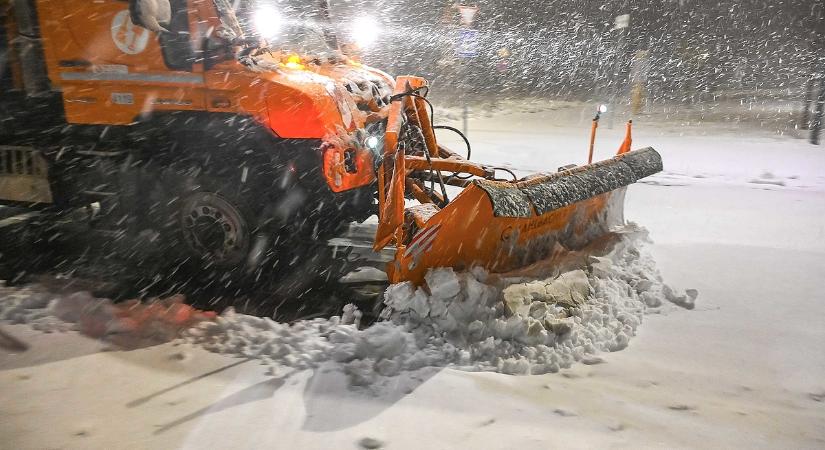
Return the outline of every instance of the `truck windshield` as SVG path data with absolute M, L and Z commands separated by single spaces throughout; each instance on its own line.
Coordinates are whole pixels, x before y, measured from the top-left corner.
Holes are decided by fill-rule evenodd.
M 319 55 L 333 52 L 325 37 L 325 29 L 328 25 L 328 21 L 324 13 L 315 2 L 308 2 L 304 0 L 243 0 L 236 3 L 235 13 L 244 35 L 258 37 L 264 39 L 272 50 L 280 50 L 312 55 Z

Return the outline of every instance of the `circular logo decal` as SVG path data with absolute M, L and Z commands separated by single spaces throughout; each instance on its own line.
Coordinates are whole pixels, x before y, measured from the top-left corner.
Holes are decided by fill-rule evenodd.
M 115 15 L 112 24 L 111 32 L 112 38 L 116 46 L 123 52 L 129 54 L 138 54 L 145 50 L 150 36 L 150 30 L 134 25 L 131 20 L 130 15 L 128 10 L 123 10 Z

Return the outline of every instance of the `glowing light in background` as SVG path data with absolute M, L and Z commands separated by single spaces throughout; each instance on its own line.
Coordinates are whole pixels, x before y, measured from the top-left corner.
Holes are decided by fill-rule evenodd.
M 271 7 L 262 7 L 255 12 L 254 17 L 254 26 L 259 35 L 267 39 L 272 39 L 276 37 L 282 28 L 283 22 L 283 17 L 279 11 Z
M 351 26 L 351 36 L 355 44 L 360 48 L 367 48 L 373 44 L 377 39 L 380 31 L 380 27 L 377 21 L 373 17 L 365 16 L 356 19 Z
M 377 150 L 380 142 L 380 139 L 376 136 L 369 136 L 365 141 L 366 146 L 370 149 L 375 150 Z

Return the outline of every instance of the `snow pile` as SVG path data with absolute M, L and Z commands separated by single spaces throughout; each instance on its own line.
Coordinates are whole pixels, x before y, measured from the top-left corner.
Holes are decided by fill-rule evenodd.
M 30 324 L 33 328 L 44 332 L 67 331 L 73 328 L 73 324 L 66 322 L 55 315 L 58 297 L 46 291 L 40 290 L 33 286 L 21 287 L 7 287 L 4 282 L 0 280 L 0 321 L 15 324 Z
M 36 285 L 20 287 L 7 287 L 0 281 L 0 321 L 16 324 L 24 323 L 29 324 L 35 329 L 48 333 L 58 331 L 78 331 L 90 337 L 101 338 L 126 347 L 133 347 L 168 341 L 176 338 L 181 331 L 201 321 L 213 318 L 215 314 L 196 310 L 185 304 L 183 296 L 174 296 L 145 303 L 136 300 L 118 303 L 104 298 L 97 298 L 84 290 L 65 295 L 53 293 Z
M 604 257 L 576 254 L 547 266 L 558 272 L 547 277 L 548 270 L 540 267 L 504 275 L 491 275 L 479 269 L 459 273 L 445 267 L 429 271 L 421 288 L 408 283 L 393 284 L 386 291 L 382 320 L 364 329 L 358 329 L 362 313 L 349 304 L 340 317 L 299 321 L 289 325 L 228 310 L 218 317 L 191 308 L 178 296 L 146 303 L 135 301 L 117 303 L 94 297 L 85 291 L 61 296 L 33 286 L 20 288 L 0 287 L 0 321 L 29 324 L 45 332 L 75 330 L 125 346 L 145 345 L 174 339 L 183 330 L 183 339 L 215 352 L 258 359 L 272 367 L 274 371 L 311 369 L 328 362 L 347 373 L 353 385 L 380 385 L 380 379 L 425 368 L 449 366 L 465 370 L 523 374 L 553 373 L 578 361 L 598 363 L 597 353 L 621 350 L 627 346 L 647 312 L 660 310 L 673 304 L 692 309 L 697 292 L 678 293 L 662 282 L 651 256 L 643 250 L 646 234 L 630 225 Z
M 535 374 L 555 372 L 578 361 L 597 361 L 596 353 L 624 349 L 635 333 L 646 311 L 662 309 L 668 302 L 691 309 L 697 294 L 693 289 L 679 295 L 662 282 L 651 256 L 643 251 L 644 233 L 634 231 L 624 235 L 606 256 L 589 257 L 583 265 L 543 279 L 533 279 L 493 277 L 478 269 L 457 273 L 447 268 L 431 270 L 426 277 L 426 286 L 416 288 L 408 282 L 388 287 L 382 320 L 363 330 L 358 330 L 358 313 L 350 307 L 342 317 L 302 321 L 289 325 L 270 320 L 227 312 L 214 322 L 204 322 L 188 331 L 184 338 L 213 351 L 260 359 L 277 370 L 284 367 L 300 370 L 315 367 L 329 361 L 338 363 L 354 385 L 370 385 L 382 378 L 433 366 L 446 366 L 475 371 L 483 370 L 512 374 Z
M 387 294 L 388 317 L 419 337 L 427 336 L 431 348 L 442 348 L 446 362 L 471 370 L 488 370 L 513 374 L 537 374 L 557 371 L 598 352 L 615 351 L 625 348 L 639 325 L 646 310 L 663 307 L 663 300 L 691 309 L 698 292 L 690 290 L 685 294 L 677 294 L 661 280 L 651 256 L 640 251 L 640 235 L 628 235 L 621 240 L 607 256 L 589 258 L 585 267 L 573 269 L 545 279 L 533 280 L 502 278 L 493 285 L 485 283 L 488 277 L 481 271 L 458 274 L 449 269 L 435 269 L 426 276 L 427 289 L 415 289 L 406 283 L 391 287 Z

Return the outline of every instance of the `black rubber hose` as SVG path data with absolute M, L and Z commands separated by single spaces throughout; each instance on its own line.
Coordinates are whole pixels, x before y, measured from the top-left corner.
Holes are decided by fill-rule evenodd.
M 467 149 L 467 160 L 471 160 L 471 145 L 467 137 L 459 130 L 453 127 L 449 126 L 441 125 L 431 127 L 434 129 L 444 129 L 452 131 L 459 135 L 464 141 Z

